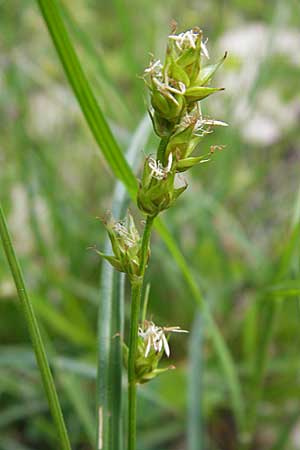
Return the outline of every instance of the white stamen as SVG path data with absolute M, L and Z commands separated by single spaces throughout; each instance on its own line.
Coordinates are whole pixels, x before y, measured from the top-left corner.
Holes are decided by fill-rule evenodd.
M 164 350 L 168 358 L 170 355 L 170 350 L 167 339 L 166 338 L 164 334 L 163 333 L 162 338 L 164 346 Z
M 172 155 L 170 152 L 168 159 L 168 163 L 166 167 L 163 167 L 160 161 L 150 157 L 148 161 L 148 164 L 151 170 L 150 176 L 157 179 L 157 180 L 161 180 L 165 178 L 168 173 L 170 172 L 172 165 Z
M 165 169 L 167 173 L 170 172 L 172 166 L 173 156 L 171 152 L 168 157 L 168 163 Z
M 146 68 L 144 72 L 146 73 L 155 74 L 160 74 L 163 66 L 162 65 L 159 59 L 155 61 L 153 61 L 151 62 L 148 68 Z
M 181 329 L 179 326 L 174 326 L 176 327 L 163 327 L 163 330 L 169 332 L 175 332 L 184 333 L 188 333 L 188 331 L 186 330 Z
M 145 357 L 146 357 L 148 356 L 151 349 L 151 337 L 149 336 L 148 338 L 147 345 L 145 353 Z
M 144 329 L 141 327 L 139 327 L 138 334 L 146 343 L 145 356 L 147 358 L 150 353 L 152 346 L 156 353 L 160 353 L 163 349 L 168 358 L 170 355 L 170 349 L 167 338 L 166 339 L 165 333 L 173 332 L 184 333 L 189 333 L 185 330 L 181 330 L 179 326 L 173 327 L 158 327 L 152 322 L 145 321 L 144 325 Z
M 169 39 L 174 40 L 177 48 L 181 51 L 185 48 L 191 48 L 196 49 L 196 42 L 199 36 L 199 33 L 193 30 L 188 30 L 187 32 L 183 33 L 179 33 L 178 35 L 174 34 L 175 35 L 169 35 Z
M 201 116 L 196 122 L 194 128 L 194 135 L 197 136 L 201 137 L 212 132 L 211 128 L 209 127 L 214 126 L 228 126 L 228 124 L 222 121 L 210 119 L 202 118 Z M 208 126 L 208 128 L 205 127 Z
M 204 42 L 202 40 L 201 45 L 201 51 L 204 56 L 208 59 L 210 59 L 209 53 L 206 45 L 208 41 L 208 37 Z
M 184 94 L 186 90 L 186 87 L 184 83 L 183 82 L 179 82 L 178 85 L 179 85 L 179 89 L 175 88 L 172 86 L 165 84 L 163 84 L 163 87 L 169 91 L 178 94 Z
M 161 165 L 160 161 L 157 161 L 153 158 L 149 158 L 148 164 L 151 170 L 150 176 L 157 179 L 157 180 L 161 180 L 164 179 L 165 175 L 165 172 L 162 165 Z
M 228 124 L 222 121 L 210 119 L 202 119 L 204 118 L 200 119 L 200 122 L 204 125 L 220 126 L 224 126 L 227 127 L 228 125 Z
M 124 239 L 124 241 L 128 247 L 130 247 L 134 246 L 137 240 L 137 236 L 130 233 L 129 232 L 125 226 L 120 222 L 115 222 L 113 225 L 113 229 L 118 235 Z

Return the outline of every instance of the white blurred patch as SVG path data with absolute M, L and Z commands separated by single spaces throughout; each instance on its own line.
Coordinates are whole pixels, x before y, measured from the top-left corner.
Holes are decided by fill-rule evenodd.
M 242 59 L 246 59 L 250 58 L 253 59 L 262 56 L 264 52 L 267 35 L 267 28 L 264 24 L 258 23 L 254 23 L 250 24 L 243 24 L 240 28 L 232 29 L 226 32 L 222 37 L 219 44 L 223 51 L 228 50 L 230 54 L 233 54 L 240 57 Z
M 15 184 L 11 191 L 12 203 L 12 210 L 9 217 L 9 225 L 13 240 L 15 246 L 18 253 L 28 253 L 32 248 L 33 240 L 32 242 L 32 237 L 28 223 L 29 218 L 28 211 L 28 203 L 26 193 L 22 185 L 18 184 Z
M 187 185 L 187 183 L 186 176 L 183 175 L 179 173 L 176 173 L 175 177 L 174 184 L 175 189 L 178 189 L 183 187 Z
M 291 442 L 292 445 L 298 448 L 298 447 L 300 443 L 300 424 L 298 421 L 298 423 L 294 428 L 292 435 Z
M 49 95 L 44 92 L 38 92 L 32 95 L 31 94 L 29 105 L 29 124 L 31 129 L 34 134 L 43 137 L 50 136 L 58 132 L 61 128 L 68 120 L 68 112 L 63 106 L 62 102 L 57 102 L 56 97 L 60 90 L 61 99 L 65 94 L 64 89 L 57 87 L 57 91 L 54 96 Z
M 280 137 L 280 131 L 277 126 L 275 121 L 259 113 L 255 113 L 255 114 L 249 122 L 247 122 L 243 128 L 243 135 L 244 139 L 255 144 L 269 145 L 277 141 Z
M 240 128 L 242 134 L 246 140 L 252 143 L 264 145 L 270 145 L 279 140 L 284 132 L 296 125 L 300 111 L 299 101 L 296 97 L 287 103 L 281 96 L 280 90 L 264 85 L 254 99 L 253 103 L 252 93 L 259 73 L 266 57 L 283 54 L 290 64 L 300 67 L 300 33 L 297 29 L 277 28 L 275 34 L 270 27 L 260 23 L 252 23 L 226 32 L 220 40 L 219 45 L 221 55 L 226 49 L 236 63 L 227 70 L 222 70 L 221 81 L 222 86 L 226 87 L 226 92 L 232 107 L 232 116 L 229 121 Z M 215 96 L 214 111 L 225 107 L 226 103 L 224 96 Z
M 14 296 L 16 291 L 15 288 L 13 281 L 8 279 L 1 279 L 0 284 L 0 298 L 10 297 Z

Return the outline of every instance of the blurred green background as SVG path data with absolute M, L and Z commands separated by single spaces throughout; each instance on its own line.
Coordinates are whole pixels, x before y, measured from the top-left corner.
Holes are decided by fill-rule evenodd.
M 203 141 L 203 152 L 214 144 L 225 144 L 227 149 L 217 154 L 212 163 L 193 170 L 188 177 L 189 189 L 174 208 L 164 213 L 164 219 L 186 258 L 191 272 L 202 289 L 233 356 L 241 381 L 246 405 L 251 406 L 255 390 L 256 359 L 267 338 L 269 358 L 264 379 L 263 397 L 259 399 L 256 414 L 257 422 L 253 429 L 254 449 L 300 450 L 300 263 L 299 240 L 300 198 L 300 137 L 299 130 L 300 108 L 300 10 L 298 1 L 224 0 L 197 1 L 155 0 L 59 0 L 61 11 L 91 84 L 124 152 L 147 109 L 147 98 L 141 75 L 152 54 L 163 56 L 171 20 L 176 19 L 180 31 L 199 24 L 209 39 L 208 46 L 213 61 L 228 50 L 229 56 L 213 84 L 226 87 L 226 91 L 203 102 L 205 116 L 229 122 L 230 127 L 218 129 Z M 0 0 L 0 193 L 14 241 L 48 348 L 74 449 L 93 449 L 95 422 L 96 322 L 101 261 L 88 247 L 95 245 L 103 248 L 105 236 L 102 224 L 95 218 L 110 209 L 115 181 L 94 142 L 68 84 L 37 6 L 33 0 Z M 204 322 L 196 323 L 198 344 L 191 349 L 191 338 L 172 336 L 171 363 L 177 366 L 140 390 L 139 450 L 187 450 L 186 436 L 188 381 L 195 372 L 201 384 L 202 450 L 236 450 L 237 427 L 228 400 L 228 389 Z M 1 250 L 0 258 L 0 450 L 49 450 L 55 448 L 55 434 L 9 270 Z M 179 270 L 159 236 L 155 233 L 148 279 L 151 288 L 149 309 L 156 323 L 192 329 L 196 310 L 191 294 Z M 157 140 L 146 124 L 147 143 L 140 148 L 139 162 L 145 153 L 154 152 Z M 201 367 L 190 369 L 201 355 Z

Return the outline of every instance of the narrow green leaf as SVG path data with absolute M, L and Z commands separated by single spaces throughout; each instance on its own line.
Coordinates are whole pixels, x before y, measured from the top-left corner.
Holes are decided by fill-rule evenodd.
M 146 286 L 144 294 L 143 303 L 141 319 L 141 323 L 144 323 L 147 317 L 147 312 L 149 299 L 150 291 L 150 284 L 149 282 Z
M 198 101 L 203 99 L 214 93 L 225 89 L 223 88 L 216 88 L 200 86 L 196 86 L 194 87 L 190 87 L 186 90 L 185 94 L 190 100 L 194 101 Z
M 299 296 L 300 294 L 300 284 L 299 280 L 287 280 L 285 281 L 274 285 L 266 289 L 266 294 L 272 298 L 272 299 L 280 297 L 280 298 L 291 297 Z
M 222 64 L 226 58 L 227 57 L 227 53 L 226 51 L 224 55 L 218 63 L 204 67 L 200 72 L 198 77 L 195 83 L 201 86 L 204 85 L 211 79 L 218 69 Z
M 16 256 L 12 243 L 1 204 L 0 205 L 0 233 L 4 250 L 6 255 L 17 290 L 19 299 L 22 307 L 24 316 L 32 342 L 41 376 L 48 401 L 50 410 L 57 429 L 60 446 L 63 450 L 71 450 L 70 444 L 62 413 L 47 357 L 45 349 L 40 332 L 31 301 L 28 295 L 19 263 Z

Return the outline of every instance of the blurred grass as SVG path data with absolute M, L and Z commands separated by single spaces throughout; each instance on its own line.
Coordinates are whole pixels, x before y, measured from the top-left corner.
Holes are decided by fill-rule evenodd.
M 255 408 L 256 424 L 253 434 L 256 449 L 297 449 L 299 381 L 299 242 L 290 240 L 291 223 L 299 208 L 299 98 L 298 27 L 300 16 L 297 1 L 282 2 L 278 14 L 273 3 L 256 1 L 168 2 L 131 1 L 128 6 L 125 2 L 63 1 L 63 13 L 95 93 L 122 147 L 127 148 L 132 131 L 145 112 L 143 83 L 134 74 L 140 75 L 149 58 L 148 52 L 162 54 L 170 18 L 177 19 L 181 29 L 200 23 L 208 37 L 213 56 L 219 57 L 227 46 L 229 57 L 217 80 L 227 88 L 220 103 L 207 101 L 204 113 L 230 123 L 230 127 L 210 135 L 205 146 L 217 143 L 228 144 L 211 165 L 191 173 L 189 191 L 177 207 L 168 211 L 164 218 L 189 264 L 189 269 L 202 289 L 233 356 L 248 405 L 256 396 L 260 344 L 272 304 L 281 304 L 267 347 L 268 363 L 263 371 L 263 388 Z M 34 3 L 12 1 L 0 5 L 1 42 L 0 115 L 0 195 L 7 211 L 18 253 L 44 328 L 58 351 L 56 371 L 68 372 L 78 382 L 92 414 L 95 379 L 96 302 L 98 294 L 99 260 L 86 248 L 94 244 L 103 246 L 104 232 L 94 218 L 110 207 L 113 180 L 98 154 L 69 91 Z M 14 419 L 0 431 L 0 448 L 54 448 L 54 435 L 45 409 L 32 415 L 25 405 L 44 403 L 43 393 L 36 387 L 37 373 L 34 365 L 27 363 L 26 333 L 17 307 L 15 294 L 0 251 L 0 315 L 4 318 L 0 333 L 0 412 L 23 406 L 25 415 Z M 174 338 L 171 354 L 178 369 L 152 382 L 150 392 L 141 399 L 143 414 L 140 418 L 139 436 L 144 450 L 185 448 L 187 342 Z M 236 427 L 219 363 L 206 329 L 203 338 L 202 418 L 207 449 L 235 449 Z M 148 277 L 151 282 L 150 307 L 156 322 L 191 328 L 195 307 L 177 266 L 167 254 L 161 240 L 154 238 L 152 266 Z M 62 379 L 59 389 L 75 449 L 90 448 L 88 434 Z M 288 244 L 292 251 L 279 282 L 274 276 Z M 149 153 L 155 148 L 156 141 L 154 137 L 139 150 Z M 244 115 L 241 105 L 243 100 L 249 108 Z

